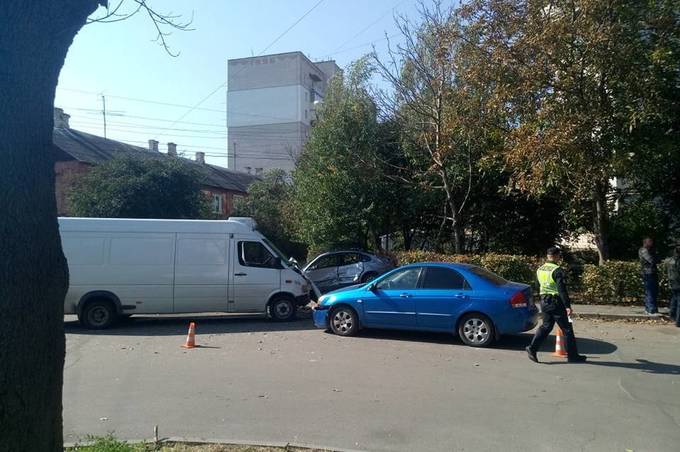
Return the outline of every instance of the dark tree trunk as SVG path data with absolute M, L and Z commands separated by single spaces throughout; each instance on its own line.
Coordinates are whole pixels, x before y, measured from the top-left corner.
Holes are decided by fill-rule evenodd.
M 0 451 L 62 451 L 62 389 L 64 354 L 63 304 L 68 285 L 68 273 L 59 238 L 54 183 L 52 136 L 54 96 L 59 74 L 69 47 L 76 34 L 100 2 L 93 0 L 33 0 L 29 1 L 4 2 L 0 12 L 0 310 Z
M 593 228 L 598 254 L 600 266 L 609 259 L 609 212 L 607 204 L 607 182 L 599 183 L 594 190 L 593 194 L 594 210 L 594 228 Z
M 404 242 L 404 250 L 406 251 L 410 251 L 412 247 L 413 233 L 412 233 L 410 228 L 406 226 L 403 226 L 402 229 L 403 238 Z

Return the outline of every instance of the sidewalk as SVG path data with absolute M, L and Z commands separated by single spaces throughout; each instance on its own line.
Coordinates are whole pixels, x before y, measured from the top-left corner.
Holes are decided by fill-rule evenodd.
M 608 305 L 599 305 L 571 304 L 576 318 L 596 318 L 610 320 L 619 320 L 644 321 L 655 320 L 661 322 L 670 322 L 669 311 L 667 307 L 660 307 L 659 311 L 662 315 L 658 317 L 649 316 L 645 314 L 644 306 Z

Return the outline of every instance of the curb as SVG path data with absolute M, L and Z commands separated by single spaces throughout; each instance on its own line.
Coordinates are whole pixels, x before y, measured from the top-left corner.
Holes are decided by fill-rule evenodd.
M 673 323 L 669 316 L 663 314 L 658 317 L 653 317 L 643 314 L 615 314 L 593 313 L 578 313 L 573 316 L 578 319 L 594 319 L 607 320 L 640 321 L 668 324 Z
M 314 449 L 332 452 L 365 452 L 365 450 L 340 448 L 314 445 L 314 444 L 287 442 L 277 442 L 257 441 L 212 439 L 184 437 L 168 437 L 159 439 L 158 443 L 164 444 L 203 445 L 227 445 L 265 447 L 275 447 L 283 449 L 288 447 L 304 449 Z M 129 440 L 123 439 L 119 440 L 131 444 L 148 443 L 152 444 L 156 441 L 153 439 L 133 439 Z M 93 444 L 93 441 L 83 441 L 79 442 L 64 442 L 64 448 L 73 447 L 77 445 L 82 446 Z

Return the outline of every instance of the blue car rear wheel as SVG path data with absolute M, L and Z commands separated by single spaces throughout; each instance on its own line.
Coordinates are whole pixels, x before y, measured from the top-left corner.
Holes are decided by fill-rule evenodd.
M 495 335 L 493 323 L 491 321 L 487 316 L 477 313 L 470 313 L 462 317 L 458 326 L 458 333 L 462 341 L 467 345 L 475 347 L 487 347 L 493 342 Z

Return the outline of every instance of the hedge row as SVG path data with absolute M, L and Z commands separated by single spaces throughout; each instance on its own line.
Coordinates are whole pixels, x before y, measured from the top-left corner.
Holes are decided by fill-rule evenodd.
M 423 251 L 409 251 L 396 253 L 397 262 L 402 265 L 419 262 L 437 262 L 466 263 L 481 266 L 507 279 L 518 282 L 535 285 L 535 270 L 540 263 L 538 258 L 519 255 L 509 255 L 490 253 L 478 255 L 459 255 L 441 254 L 433 252 Z
M 644 304 L 644 292 L 639 263 L 627 261 L 609 261 L 602 265 L 594 265 L 590 264 L 584 265 L 583 273 L 580 281 L 581 295 L 585 302 L 593 304 L 615 304 L 619 303 L 630 304 Z M 659 269 L 660 291 L 659 298 L 665 302 L 669 299 L 669 289 L 665 264 L 660 264 Z
M 565 264 L 570 285 L 575 301 L 593 304 L 644 304 L 644 294 L 638 262 L 622 261 L 609 261 L 603 265 L 583 264 L 578 260 Z M 399 265 L 420 262 L 445 262 L 474 264 L 488 269 L 509 280 L 529 284 L 537 288 L 535 274 L 536 268 L 544 262 L 542 258 L 518 255 L 508 255 L 491 253 L 478 255 L 453 255 L 422 251 L 397 252 L 395 257 Z M 659 267 L 660 283 L 660 300 L 668 301 L 669 293 L 665 267 L 662 263 Z

